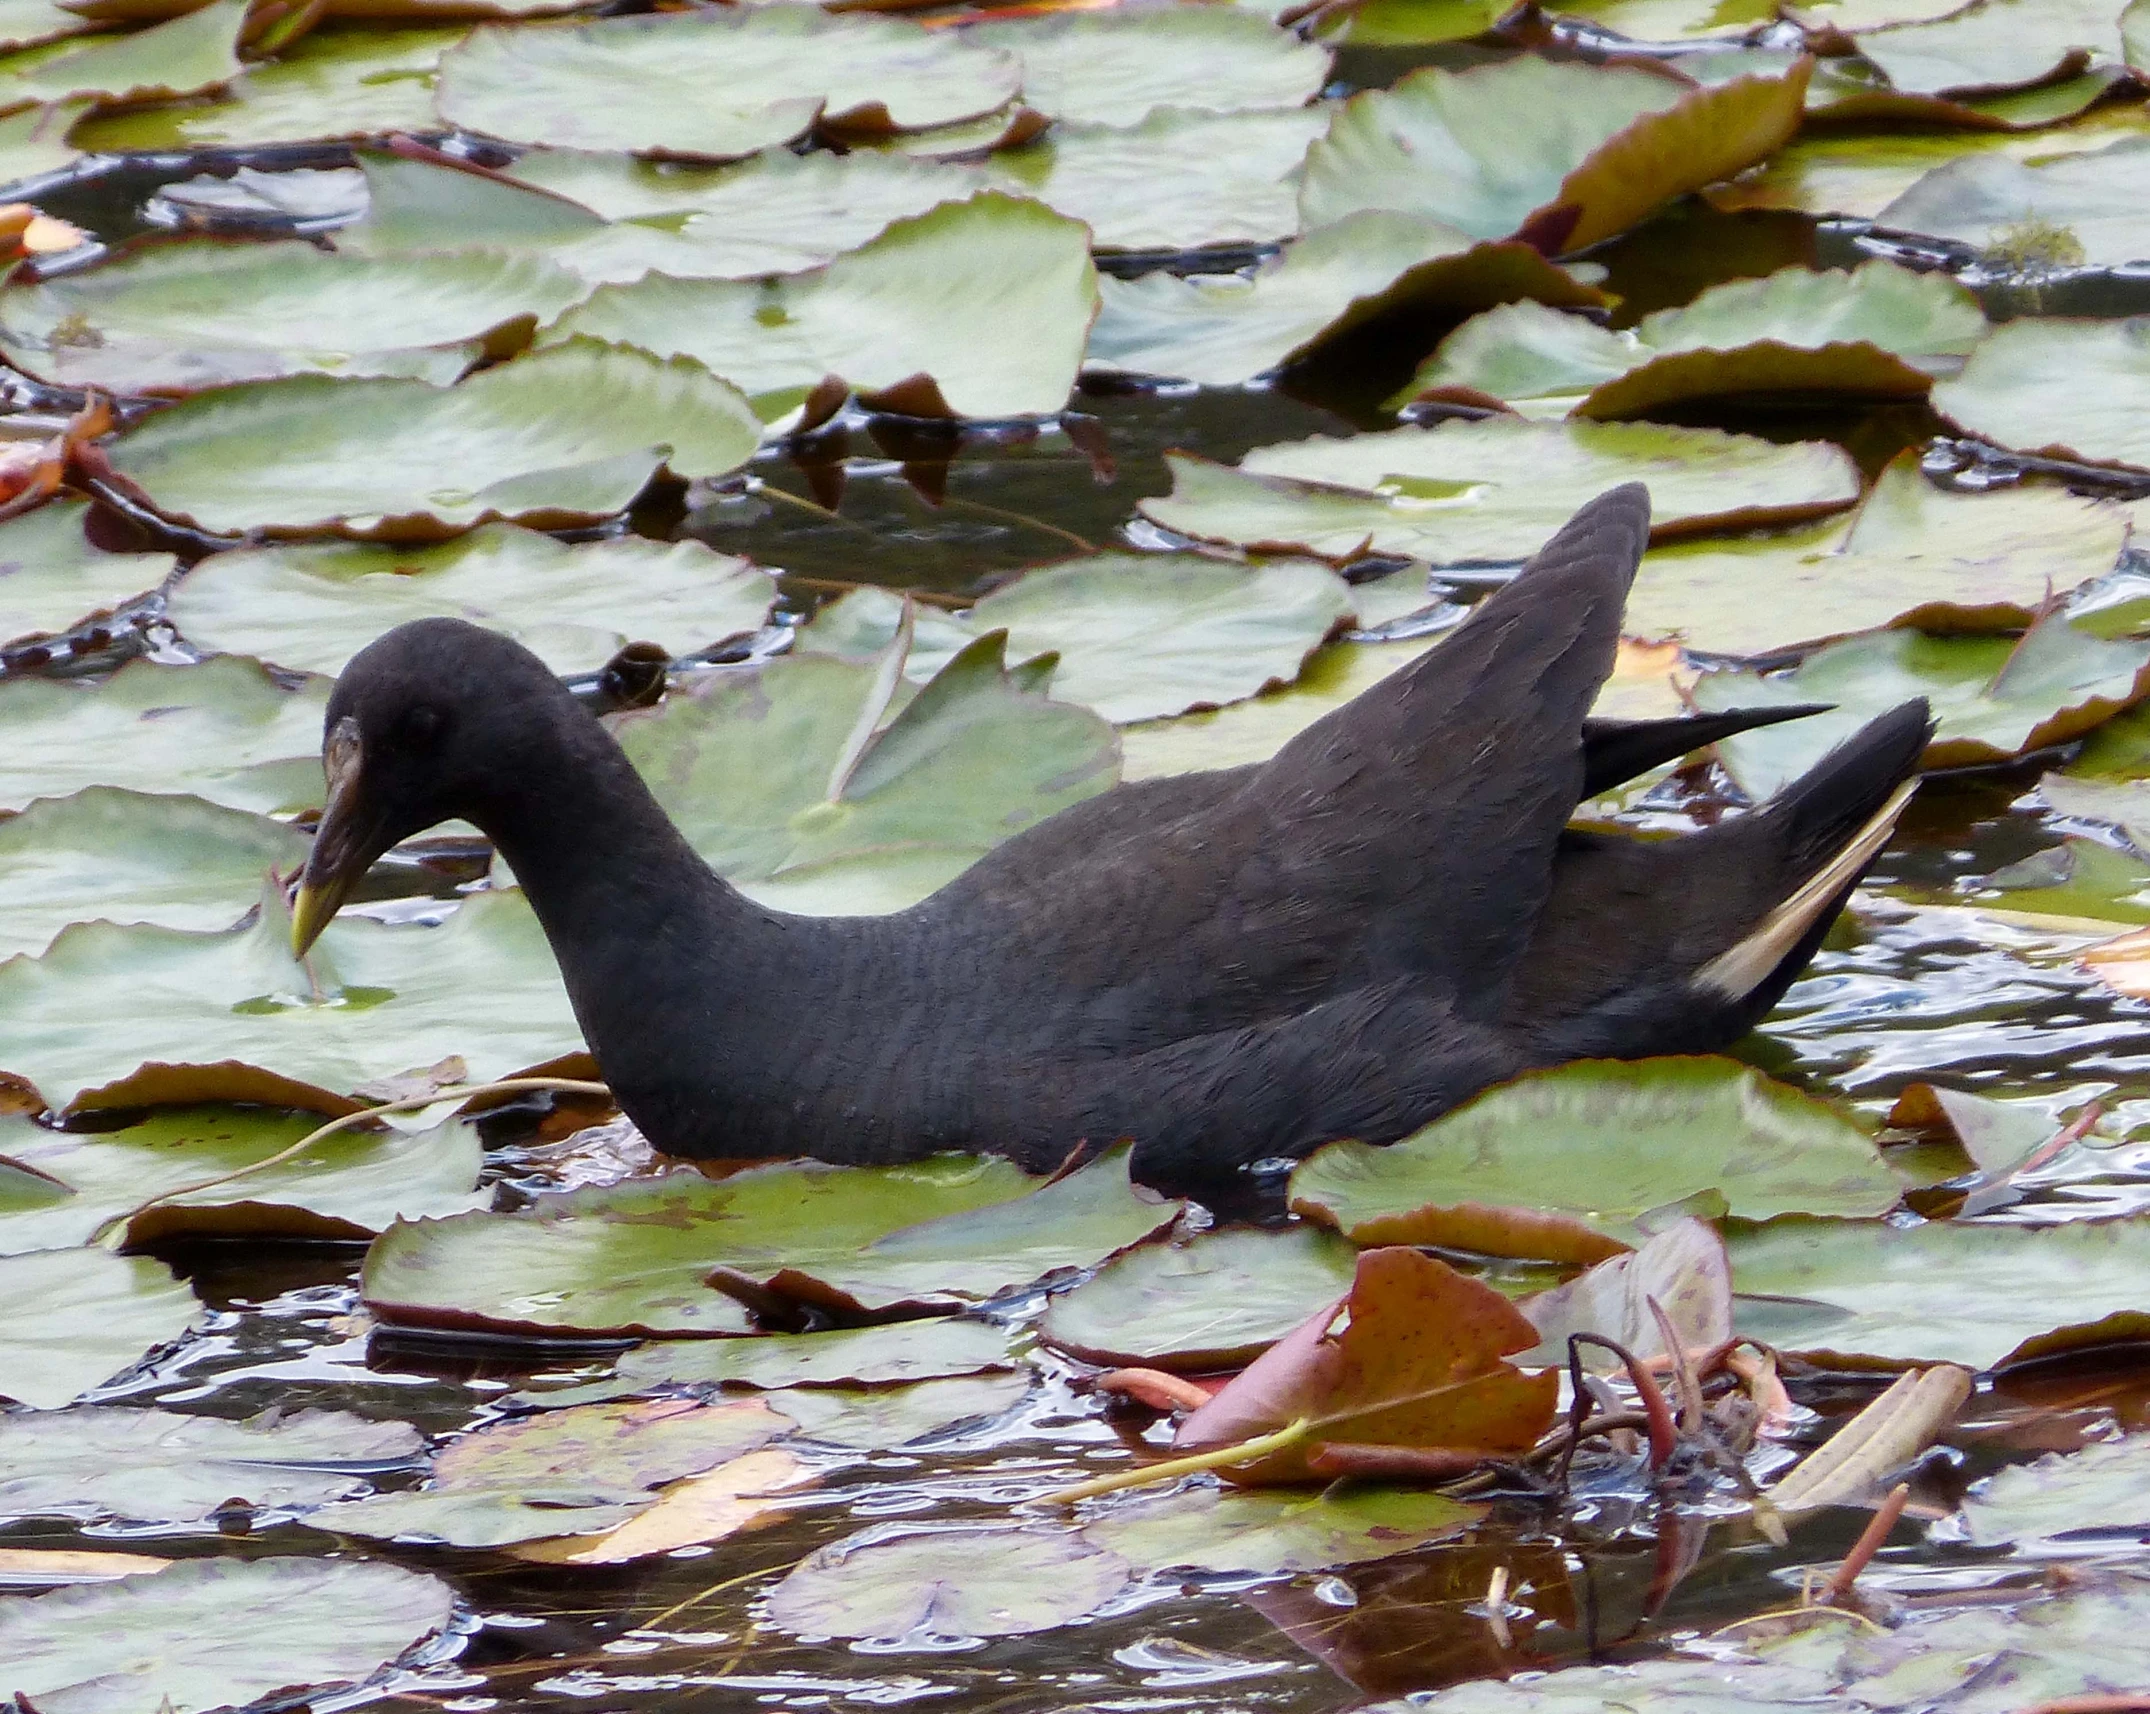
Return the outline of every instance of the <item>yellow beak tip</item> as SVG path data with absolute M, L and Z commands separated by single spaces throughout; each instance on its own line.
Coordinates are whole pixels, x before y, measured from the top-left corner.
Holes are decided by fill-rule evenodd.
M 313 887 L 302 885 L 293 900 L 290 938 L 293 956 L 303 958 L 319 937 L 333 911 L 321 892 Z

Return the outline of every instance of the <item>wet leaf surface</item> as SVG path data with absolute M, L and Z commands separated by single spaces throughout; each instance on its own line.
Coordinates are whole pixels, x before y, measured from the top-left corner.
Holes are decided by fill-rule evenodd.
M 616 1367 L 621 1381 L 639 1385 L 676 1384 L 785 1389 L 821 1387 L 852 1388 L 913 1382 L 1004 1368 L 1010 1363 L 1006 1331 L 986 1321 L 944 1316 L 868 1328 L 793 1335 L 766 1335 L 749 1340 L 655 1341 L 624 1354 Z
M 2091 1445 L 2077 1452 L 2005 1468 L 1979 1483 L 1964 1501 L 1960 1518 L 1961 1537 L 1980 1546 L 2012 1545 L 2019 1553 L 2065 1554 L 2128 1551 L 2150 1536 L 2150 1507 L 2146 1507 L 2143 1475 L 2150 1439 L 2137 1436 Z
M 84 535 L 86 504 L 59 500 L 0 524 L 0 643 L 19 643 L 28 638 L 66 632 L 98 615 L 109 614 L 164 582 L 177 561 L 169 554 L 119 554 L 102 550 Z
M 38 1411 L 59 1407 L 132 1365 L 148 1351 L 181 1335 L 192 1325 L 201 1307 L 191 1291 L 160 1263 L 146 1258 L 117 1256 L 101 1248 L 59 1248 L 0 1257 L 0 1394 Z
M 1025 1399 L 1030 1389 L 1029 1377 L 1017 1373 L 939 1378 L 875 1390 L 847 1388 L 791 1389 L 771 1395 L 771 1405 L 798 1423 L 802 1438 L 821 1444 L 865 1451 L 882 1451 L 938 1435 L 967 1423 L 974 1424 L 1000 1416 Z
M 2150 370 L 2150 316 L 2109 322 L 2025 318 L 1996 330 L 1973 355 L 1960 376 L 1935 388 L 1935 407 L 1966 430 L 2016 450 L 2150 469 L 2150 434 L 2132 403 Z
M 1461 1533 L 1483 1518 L 1485 1509 L 1431 1492 L 1356 1483 L 1339 1491 L 1241 1491 L 1204 1485 L 1125 1500 L 1084 1519 L 1083 1535 L 1138 1567 L 1157 1570 L 1186 1567 L 1216 1574 L 1302 1572 L 1390 1557 Z
M 915 1637 L 999 1637 L 1052 1629 L 1082 1617 L 1123 1587 L 1129 1573 L 1121 1558 L 1068 1536 L 1012 1529 L 971 1529 L 863 1536 L 821 1549 L 785 1578 L 768 1601 L 769 1622 L 794 1633 L 892 1641 Z

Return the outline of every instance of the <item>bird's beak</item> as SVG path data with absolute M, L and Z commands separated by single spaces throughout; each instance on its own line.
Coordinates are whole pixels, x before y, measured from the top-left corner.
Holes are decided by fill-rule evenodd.
M 292 947 L 295 956 L 304 957 L 377 855 L 374 834 L 361 804 L 362 754 L 358 723 L 348 716 L 337 723 L 323 747 L 327 783 L 326 803 L 292 908 Z

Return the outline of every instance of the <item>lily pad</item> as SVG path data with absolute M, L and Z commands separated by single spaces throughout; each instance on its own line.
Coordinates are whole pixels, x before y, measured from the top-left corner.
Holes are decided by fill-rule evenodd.
M 66 140 L 71 123 L 85 103 L 74 103 L 55 107 L 28 107 L 0 118 L 0 185 L 10 193 L 32 180 L 70 167 L 78 157 L 78 150 Z
M 747 461 L 759 440 L 759 424 L 743 396 L 694 362 L 575 339 L 527 355 L 445 388 L 410 379 L 334 379 L 313 374 L 215 389 L 153 416 L 112 443 L 111 465 L 164 511 L 210 531 L 286 534 L 321 530 L 391 540 L 441 539 L 493 518 L 515 518 L 548 527 L 592 521 L 623 511 L 661 465 L 688 477 L 721 474 Z
M 546 333 L 547 340 L 589 335 L 668 355 L 682 353 L 742 388 L 770 420 L 793 410 L 824 377 L 837 376 L 867 398 L 905 415 L 1003 418 L 1056 413 L 1066 404 L 1099 299 L 1085 228 L 1035 202 L 985 192 L 890 226 L 880 237 L 818 270 L 754 284 L 651 276 L 635 284 L 603 287 Z
M 1355 1484 L 1316 1493 L 1232 1490 L 1203 1485 L 1133 1499 L 1084 1520 L 1083 1536 L 1141 1569 L 1155 1571 L 1183 1567 L 1209 1573 L 1267 1575 L 1320 1570 L 1386 1558 L 1456 1536 L 1485 1517 L 1486 1508 L 1422 1490 Z
M 149 247 L 104 266 L 0 289 L 0 350 L 15 367 L 55 385 L 100 387 L 127 393 L 173 393 L 294 374 L 408 377 L 450 383 L 484 353 L 489 338 L 552 319 L 589 290 L 580 278 L 538 257 L 472 250 L 445 255 L 374 258 L 327 253 L 304 241 L 238 244 L 211 239 Z
M 442 1217 L 488 1204 L 491 1192 L 476 1190 L 483 1155 L 475 1124 L 456 1118 L 423 1130 L 339 1132 L 283 1165 L 180 1196 L 171 1193 L 260 1161 L 317 1128 L 318 1115 L 290 1116 L 259 1108 L 162 1107 L 120 1130 L 63 1133 L 16 1121 L 0 1129 L 0 1157 L 48 1175 L 69 1195 L 0 1214 L 0 1253 L 87 1243 L 109 1222 L 157 1196 L 171 1196 L 129 1220 L 122 1241 L 134 1245 L 175 1237 L 365 1239 L 399 1219 Z
M 1450 335 L 1414 376 L 1407 394 L 1455 392 L 1498 399 L 1527 415 L 1571 414 L 1602 419 L 1636 416 L 1701 398 L 1777 393 L 1899 397 L 1923 397 L 1936 371 L 1952 370 L 1986 332 L 1986 320 L 1970 291 L 1944 276 L 1918 273 L 1878 259 L 1849 272 L 1783 269 L 1761 280 L 1733 280 L 1711 287 L 1685 306 L 1652 313 L 1631 330 L 1617 333 L 1529 302 L 1514 304 L 1479 316 Z
M 2010 487 L 1979 495 L 1940 489 L 1921 475 L 1916 454 L 1905 454 L 1886 467 L 1849 526 L 1832 524 L 1784 534 L 1674 543 L 1647 553 L 1630 593 L 1622 628 L 1640 638 L 1678 637 L 1688 649 L 1726 655 L 1763 655 L 1879 627 L 1911 628 L 1930 633 L 1975 633 L 2027 627 L 2048 601 L 2112 570 L 2126 537 L 2127 520 L 2121 508 L 2047 487 Z
M 2065 1456 L 2048 1456 L 2032 1464 L 2007 1467 L 1978 1483 L 1962 1503 L 1961 1530 L 1964 1539 L 1981 1547 L 2013 1546 L 2018 1553 L 2077 1553 L 2128 1549 L 2150 1539 L 2150 1515 L 2145 1478 L 2150 1471 L 2150 1436 L 2137 1435 L 2087 1446 Z
M 367 1302 L 381 1318 L 405 1325 L 492 1328 L 517 1333 L 702 1334 L 751 1332 L 749 1312 L 711 1276 L 827 1301 L 839 1293 L 854 1305 L 961 1307 L 1063 1267 L 1094 1264 L 1166 1223 L 1175 1208 L 1143 1199 L 1127 1183 L 1124 1151 L 1117 1151 L 1046 1188 L 1005 1161 L 947 1155 L 910 1166 L 837 1168 L 806 1161 L 754 1168 L 715 1182 L 690 1174 L 544 1197 L 526 1211 L 399 1224 L 369 1250 L 362 1284 Z
M 1598 304 L 1603 295 L 1575 280 L 1526 244 L 1510 241 L 1474 243 L 1461 233 L 1418 215 L 1372 210 L 1346 216 L 1288 245 L 1280 256 L 1244 276 L 1181 277 L 1167 271 L 1101 282 L 1102 306 L 1085 365 L 1090 369 L 1181 377 L 1207 385 L 1237 385 L 1312 354 L 1322 346 L 1377 316 L 1410 313 L 1431 316 L 1520 297 L 1564 304 Z
M 1048 1630 L 1084 1617 L 1124 1586 L 1129 1576 L 1124 1561 L 1073 1536 L 1029 1529 L 947 1528 L 893 1534 L 884 1526 L 822 1548 L 794 1569 L 768 1598 L 768 1622 L 795 1634 L 881 1640 L 1010 1636 Z
M 1034 569 L 990 593 L 947 629 L 954 644 L 998 628 L 1008 631 L 1007 648 L 1020 660 L 1051 650 L 1060 656 L 1050 684 L 1054 700 L 1088 706 L 1115 723 L 1133 721 L 1234 702 L 1295 678 L 1309 655 L 1351 612 L 1351 591 L 1329 567 L 1310 561 L 1274 560 L 1247 566 L 1193 554 L 1103 554 Z M 882 591 L 860 589 L 823 610 L 801 635 L 801 646 L 861 654 L 884 648 L 900 622 L 901 602 Z M 950 656 L 950 649 L 914 645 L 904 669 L 913 680 L 928 677 Z
M 931 1379 L 884 1389 L 840 1388 L 802 1389 L 771 1394 L 772 1406 L 797 1421 L 802 1438 L 862 1452 L 888 1450 L 943 1433 L 963 1423 L 1001 1416 L 1023 1400 L 1032 1385 L 1027 1375 L 1002 1373 Z
M 2000 326 L 1973 354 L 1960 376 L 1935 388 L 1934 406 L 1966 431 L 2016 450 L 2098 463 L 2150 468 L 2150 422 L 2140 405 L 2150 381 L 2150 315 L 2107 321 L 2028 317 Z
M 310 845 L 301 833 L 264 817 L 181 796 L 160 796 L 93 786 L 66 798 L 39 800 L 19 815 L 0 821 L 0 863 L 10 882 L 0 906 L 0 959 L 18 953 L 40 954 L 69 923 L 91 919 L 195 930 L 228 928 L 253 905 L 264 872 L 296 873 Z
M 2139 1339 L 2150 1329 L 2150 1234 L 2131 1221 L 2079 1222 L 2043 1228 L 2007 1224 L 1930 1222 L 1907 1228 L 1874 1223 L 1786 1220 L 1729 1235 L 1740 1330 L 1783 1348 L 1886 1364 L 1946 1361 L 1979 1371 L 2118 1340 Z
M 1023 103 L 1059 121 L 1130 127 L 1166 106 L 1221 112 L 1302 106 L 1318 93 L 1329 76 L 1330 54 L 1250 10 L 1165 4 L 1022 18 L 973 25 L 964 31 L 966 41 L 1015 55 L 1020 62 Z
M 195 11 L 132 34 L 101 38 L 0 78 L 0 106 L 11 107 L 27 102 L 55 103 L 89 95 L 112 102 L 168 98 L 214 89 L 231 81 L 242 69 L 236 47 L 248 13 L 248 0 L 212 0 Z
M 616 722 L 620 743 L 691 842 L 720 873 L 766 901 L 805 909 L 817 878 L 837 877 L 820 908 L 889 910 L 916 902 L 1008 836 L 1113 784 L 1116 754 L 1111 728 L 1093 712 L 1050 702 L 1002 667 L 999 641 L 989 634 L 961 651 L 854 755 L 855 737 L 878 723 L 896 681 L 879 678 L 877 666 L 810 654 L 774 661 L 752 671 L 712 673 L 704 685 Z
M 633 535 L 572 544 L 509 524 L 491 524 L 440 546 L 411 548 L 349 543 L 294 544 L 242 549 L 212 556 L 192 568 L 167 599 L 167 616 L 189 642 L 204 650 L 244 653 L 296 670 L 338 675 L 353 653 L 396 624 L 428 616 L 457 616 L 515 637 L 562 675 L 595 671 L 630 641 L 653 641 L 676 657 L 761 626 L 774 596 L 774 579 L 745 560 L 715 552 L 695 540 L 661 543 Z
M 784 1493 L 811 1482 L 811 1472 L 797 1457 L 782 1448 L 769 1447 L 740 1456 L 715 1469 L 668 1485 L 647 1507 L 602 1535 L 556 1538 L 517 1544 L 509 1550 L 518 1558 L 556 1564 L 619 1564 L 713 1543 L 784 1515 Z
M 1181 252 L 1213 245 L 1264 243 L 1288 237 L 1299 229 L 1296 174 L 1308 147 L 1328 126 L 1327 109 L 1314 107 L 1223 114 L 1166 108 L 1129 127 L 1056 124 L 1041 139 L 993 154 L 985 166 L 996 184 L 1090 225 L 1096 250 Z
M 147 1352 L 186 1333 L 201 1307 L 188 1287 L 159 1262 L 93 1247 L 37 1251 L 0 1257 L 0 1394 L 37 1410 L 55 1409 L 136 1363 Z
M 33 46 L 83 32 L 95 27 L 89 20 L 58 5 L 56 0 L 9 0 L 5 6 L 0 6 L 0 47 L 10 51 Z
M 1871 30 L 1860 35 L 1859 51 L 1882 70 L 1896 90 L 1955 95 L 1986 93 L 2041 83 L 2082 69 L 2094 54 L 2118 60 L 2123 52 L 2115 0 L 1982 0 L 1942 20 Z
M 1706 710 L 1816 701 L 1834 704 L 1832 712 L 1726 740 L 1718 748 L 1719 759 L 1743 791 L 1756 798 L 1772 795 L 1865 721 L 1913 696 L 1926 696 L 1940 725 L 1924 759 L 1928 768 L 2002 761 L 2083 734 L 2150 693 L 2150 644 L 2101 640 L 2054 614 L 2035 625 L 2019 640 L 2002 637 L 1929 637 L 1908 629 L 1868 633 L 1820 648 L 1789 673 L 1763 676 L 1743 672 L 1707 674 L 1696 686 L 1696 700 Z
M 1635 1250 L 1606 1258 L 1565 1283 L 1523 1299 L 1520 1306 L 1541 1336 L 1536 1348 L 1516 1359 L 1522 1365 L 1563 1366 L 1569 1359 L 1571 1337 L 1589 1333 L 1616 1343 L 1645 1360 L 1670 1354 L 1657 1311 L 1662 1310 L 1684 1352 L 1709 1351 L 1727 1343 L 1734 1334 L 1730 1268 L 1723 1241 L 1712 1225 L 1690 1216 L 1672 1222 Z M 1577 1352 L 1585 1367 L 1610 1371 L 1623 1360 L 1594 1344 Z
M 1073 1291 L 1053 1298 L 1039 1329 L 1044 1343 L 1094 1364 L 1132 1364 L 1191 1374 L 1239 1369 L 1321 1307 L 1349 1291 L 1356 1263 L 1352 1245 L 1332 1233 L 1304 1225 L 1282 1232 L 1224 1228 L 1168 1244 L 1139 1246 L 1119 1256 Z
M 161 585 L 176 564 L 175 555 L 111 553 L 98 548 L 84 534 L 88 503 L 60 499 L 0 524 L 0 644 L 19 644 L 29 638 L 64 633 L 87 620 L 108 614 Z
M 814 7 L 783 7 L 610 18 L 588 24 L 547 29 L 482 28 L 442 58 L 436 95 L 438 111 L 452 125 L 517 142 L 707 159 L 737 159 L 796 139 L 819 119 L 846 120 L 872 131 L 911 130 L 978 117 L 1005 105 L 1019 89 L 1020 64 L 1012 55 L 969 45 L 949 31 L 930 32 L 911 22 L 867 16 L 827 16 Z
M 367 1679 L 383 1665 L 446 1627 L 454 1611 L 455 1591 L 440 1579 L 384 1564 L 337 1558 L 189 1559 L 153 1576 L 0 1601 L 0 1687 L 60 1714 L 131 1714 L 167 1703 L 179 1710 L 245 1705 L 271 1693 L 306 1687 L 331 1689 Z
M 1803 64 L 1784 77 L 1744 76 L 1710 88 L 1636 66 L 1594 66 L 1527 55 L 1457 71 L 1434 67 L 1414 72 L 1389 89 L 1356 95 L 1339 109 L 1327 135 L 1309 150 L 1301 196 L 1302 217 L 1310 228 L 1369 207 L 1430 215 L 1476 238 L 1522 237 L 1549 254 L 1579 250 L 1625 230 L 1661 204 L 1762 161 L 1797 130 L 1808 79 Z
M 740 1339 L 652 1342 L 623 1354 L 615 1368 L 620 1382 L 641 1386 L 669 1384 L 786 1389 L 896 1385 L 1003 1369 L 1010 1365 L 1008 1333 L 988 1321 L 961 1317 L 939 1317 L 864 1328 Z
M 1343 560 L 1370 550 L 1406 554 L 1437 564 L 1519 563 L 1537 550 L 1582 503 L 1624 480 L 1643 480 L 1650 486 L 1655 536 L 1808 518 L 1843 509 L 1858 496 L 1857 473 L 1838 447 L 1808 441 L 1782 446 L 1719 431 L 1632 423 L 1537 422 L 1490 418 L 1257 448 L 1233 468 L 1188 454 L 1167 454 L 1174 492 L 1138 505 L 1152 521 L 1184 535 L 1257 549 L 1294 549 Z
M 227 1509 L 267 1512 L 303 1511 L 365 1490 L 367 1474 L 409 1467 L 423 1451 L 422 1437 L 408 1423 L 371 1421 L 343 1411 L 305 1410 L 234 1420 L 147 1408 L 89 1406 L 63 1411 L 0 1417 L 0 1515 L 175 1525 L 200 1523 Z
M 2093 152 L 2071 153 L 2030 166 L 2002 153 L 1968 156 L 1935 168 L 1873 216 L 1881 227 L 1967 244 L 1993 266 L 2026 269 L 2037 264 L 2040 233 L 2044 229 L 2044 265 L 2056 269 L 2076 266 L 2113 268 L 2150 258 L 2150 217 L 2132 192 L 2150 163 L 2150 138 L 2136 138 Z
M 1895 1206 L 1901 1186 L 1863 1131 L 1823 1104 L 1728 1059 L 1693 1057 L 1624 1062 L 1592 1061 L 1525 1074 L 1384 1149 L 1348 1140 L 1316 1151 L 1291 1177 L 1293 1209 L 1339 1228 L 1358 1244 L 1428 1244 L 1558 1260 L 1591 1260 L 1640 1241 L 1636 1222 L 1649 1211 L 1703 1196 L 1744 1218 L 1765 1219 L 1781 1213 L 1876 1216 Z M 1535 1231 L 1527 1213 L 1556 1217 L 1551 1230 Z
M 351 1090 L 456 1053 L 466 1058 L 472 1081 L 492 1080 L 580 1049 L 579 1033 L 543 932 L 518 892 L 497 892 L 470 898 L 440 928 L 393 927 L 361 918 L 339 919 L 304 965 L 292 960 L 281 892 L 269 888 L 253 924 L 216 934 L 90 921 L 62 931 L 44 955 L 0 962 L 0 1066 L 29 1081 L 55 1111 L 220 1098 L 346 1112 Z
M 324 789 L 318 751 L 329 686 L 321 680 L 288 690 L 254 661 L 231 658 L 185 667 L 135 660 L 101 683 L 8 676 L 0 685 L 0 806 L 17 809 L 39 798 L 66 796 L 90 786 L 106 785 L 146 792 L 188 793 L 234 809 L 289 811 L 318 806 Z

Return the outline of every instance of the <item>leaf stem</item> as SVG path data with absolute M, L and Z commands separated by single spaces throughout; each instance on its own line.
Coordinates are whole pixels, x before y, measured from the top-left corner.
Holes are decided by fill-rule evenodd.
M 1204 1471 L 1249 1463 L 1301 1443 L 1314 1427 L 1310 1418 L 1300 1418 L 1283 1428 L 1261 1437 L 1186 1456 L 1130 1469 L 1057 1490 L 1038 1497 L 1039 1503 L 1062 1506 L 1130 1487 L 1144 1486 Z
M 391 1113 L 420 1110 L 444 1102 L 464 1101 L 491 1095 L 543 1091 L 611 1097 L 609 1086 L 596 1081 L 534 1076 L 447 1087 L 353 1111 L 326 1122 L 287 1147 L 261 1159 L 225 1173 L 160 1192 L 98 1226 L 90 1242 L 116 1249 L 127 1227 L 138 1216 L 161 1203 L 245 1178 L 292 1160 L 322 1140 L 370 1120 Z

